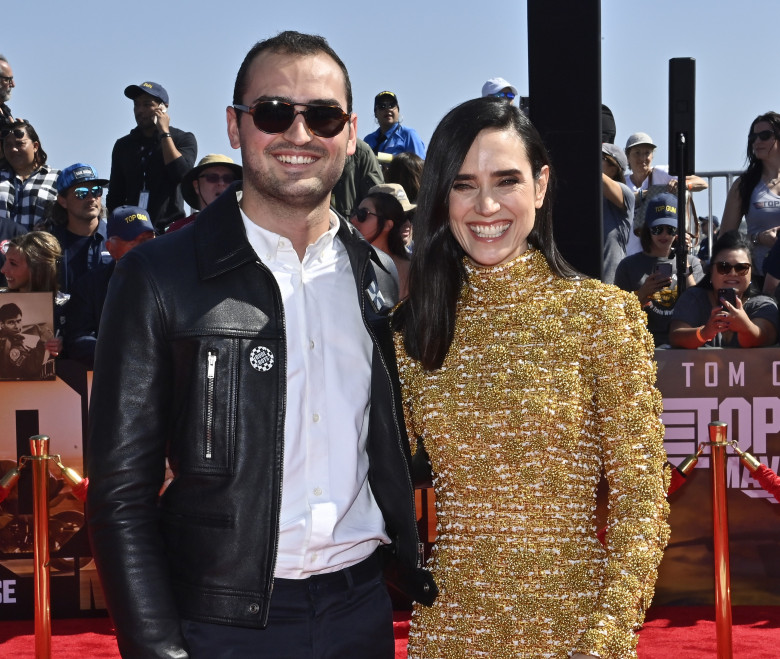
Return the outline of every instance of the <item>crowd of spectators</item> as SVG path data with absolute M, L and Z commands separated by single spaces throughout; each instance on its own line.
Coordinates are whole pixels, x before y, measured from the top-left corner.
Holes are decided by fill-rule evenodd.
M 160 83 L 149 81 L 128 85 L 123 94 L 132 101 L 135 126 L 113 146 L 109 178 L 101 178 L 93 166 L 79 161 L 58 170 L 49 164 L 42 140 L 29 120 L 15 117 L 8 103 L 15 86 L 11 64 L 0 54 L 0 267 L 0 284 L 8 290 L 32 290 L 13 286 L 14 266 L 32 261 L 20 251 L 19 235 L 48 236 L 58 250 L 55 260 L 57 283 L 46 289 L 55 295 L 55 323 L 59 344 L 52 347 L 59 356 L 76 359 L 91 369 L 102 305 L 115 262 L 138 243 L 191 224 L 201 210 L 242 177 L 242 166 L 222 154 L 208 154 L 197 163 L 196 135 L 172 125 L 169 93 Z M 603 105 L 602 167 L 603 221 L 602 280 L 635 293 L 643 305 L 657 346 L 764 345 L 775 340 L 778 321 L 776 295 L 780 279 L 780 247 L 775 246 L 780 217 L 780 114 L 769 112 L 758 116 L 751 125 L 747 143 L 747 169 L 730 190 L 722 222 L 716 217 L 688 217 L 686 286 L 707 292 L 690 294 L 712 303 L 712 318 L 691 334 L 680 329 L 671 336 L 688 336 L 688 341 L 670 339 L 669 332 L 679 294 L 677 284 L 677 178 L 652 162 L 656 146 L 648 133 L 632 133 L 623 148 L 612 143 L 617 132 L 610 109 Z M 413 249 L 413 221 L 427 147 L 415 130 L 402 122 L 398 94 L 385 90 L 374 97 L 374 117 L 379 128 L 358 140 L 355 153 L 346 159 L 344 170 L 331 195 L 331 208 L 350 219 L 373 246 L 388 253 L 396 267 L 400 292 L 405 296 L 410 254 Z M 744 268 L 732 268 L 728 275 L 740 278 L 736 306 L 713 296 L 713 282 L 728 265 L 714 259 L 710 269 L 710 242 L 738 228 L 744 217 L 748 234 L 736 253 L 750 268 L 746 285 Z M 746 319 L 758 293 L 763 316 L 776 330 L 762 332 L 761 342 L 748 341 L 743 334 L 726 331 L 710 337 L 716 327 Z M 517 88 L 498 76 L 484 83 L 481 96 L 493 96 L 523 107 Z M 693 175 L 686 177 L 687 196 L 708 186 L 705 180 Z

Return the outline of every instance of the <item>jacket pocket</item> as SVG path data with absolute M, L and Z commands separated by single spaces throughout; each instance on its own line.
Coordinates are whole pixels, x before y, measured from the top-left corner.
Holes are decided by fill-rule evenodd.
M 181 341 L 177 346 L 176 367 L 180 374 L 174 394 L 175 416 L 172 427 L 169 455 L 172 467 L 177 474 L 196 474 L 229 475 L 234 472 L 238 377 L 236 361 L 239 339 L 217 337 L 204 340 L 193 340 Z

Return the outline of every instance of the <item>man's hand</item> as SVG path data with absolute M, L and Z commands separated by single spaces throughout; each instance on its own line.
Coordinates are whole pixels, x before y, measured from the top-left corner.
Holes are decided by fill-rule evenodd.
M 156 122 L 157 130 L 161 133 L 165 133 L 170 132 L 170 117 L 167 112 L 167 107 L 163 104 L 158 104 L 157 108 L 153 111 L 156 117 Z

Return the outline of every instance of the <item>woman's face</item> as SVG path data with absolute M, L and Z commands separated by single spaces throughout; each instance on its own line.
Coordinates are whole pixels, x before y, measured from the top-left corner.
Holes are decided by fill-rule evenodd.
M 739 275 L 732 266 L 742 264 L 750 264 L 750 259 L 745 249 L 729 249 L 723 250 L 713 255 L 712 261 L 711 278 L 713 289 L 716 291 L 721 288 L 733 288 L 737 290 L 737 294 L 742 297 L 749 286 L 752 272 L 751 268 Z M 721 264 L 729 264 L 727 267 Z M 730 270 L 724 273 L 723 270 Z
M 34 164 L 36 154 L 39 147 L 39 143 L 32 140 L 24 127 L 10 132 L 3 141 L 3 146 L 5 157 L 11 165 L 14 170 L 23 170 L 30 167 Z M 18 131 L 22 138 L 15 134 Z
M 646 144 L 640 144 L 629 149 L 628 154 L 628 161 L 631 170 L 633 174 L 648 176 L 652 168 L 652 164 L 654 149 L 650 146 Z
M 353 213 L 350 219 L 351 223 L 356 227 L 366 240 L 372 243 L 376 241 L 382 233 L 388 233 L 392 227 L 392 221 L 389 220 L 385 221 L 381 232 L 378 232 L 379 223 L 379 219 L 377 215 L 374 200 L 370 198 L 366 198 L 359 204 L 358 209 L 363 209 L 358 213 Z M 361 217 L 366 218 L 361 221 Z
M 651 228 L 651 240 L 655 249 L 653 251 L 654 254 L 661 254 L 668 255 L 676 238 L 677 227 L 670 224 L 669 225 L 664 224 Z M 661 231 L 657 235 L 652 231 Z
M 31 284 L 31 275 L 29 266 L 26 258 L 22 251 L 11 244 L 6 254 L 6 262 L 0 270 L 5 277 L 8 283 L 8 288 L 13 291 L 29 292 Z
M 752 146 L 753 152 L 758 160 L 763 160 L 772 155 L 777 155 L 778 151 L 778 141 L 775 135 L 773 126 L 769 122 L 759 121 L 754 124 L 751 128 L 751 135 L 757 136 L 753 139 Z M 767 139 L 763 140 L 757 137 L 762 133 L 766 134 L 767 132 L 771 134 Z
M 498 265 L 512 260 L 528 249 L 527 238 L 534 226 L 536 210 L 543 205 L 550 169 L 544 165 L 537 180 L 534 177 L 523 141 L 513 129 L 485 129 L 479 133 L 470 148 L 456 177 L 449 195 L 449 214 L 450 228 L 457 241 L 472 260 L 483 266 Z

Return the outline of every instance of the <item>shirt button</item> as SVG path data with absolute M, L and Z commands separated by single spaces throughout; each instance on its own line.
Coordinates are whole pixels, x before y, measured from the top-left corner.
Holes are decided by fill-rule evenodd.
M 319 422 L 320 418 L 320 416 L 318 413 L 314 413 L 312 417 L 312 418 L 315 423 Z
M 318 487 L 316 487 L 313 491 L 314 495 L 318 496 L 322 495 L 322 489 Z
M 313 350 L 315 346 L 315 342 L 312 340 L 310 340 L 309 347 Z

